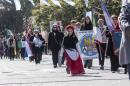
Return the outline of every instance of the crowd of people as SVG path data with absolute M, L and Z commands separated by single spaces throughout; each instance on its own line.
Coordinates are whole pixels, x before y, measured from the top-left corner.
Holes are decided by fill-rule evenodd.
M 98 16 L 97 24 L 97 28 L 96 29 L 92 28 L 94 27 L 92 21 L 89 16 L 82 18 L 80 22 L 75 20 L 72 20 L 69 25 L 68 25 L 64 28 L 64 32 L 62 32 L 59 26 L 55 24 L 53 25 L 52 30 L 48 35 L 48 42 L 47 44 L 45 40 L 41 33 L 40 28 L 28 29 L 21 35 L 23 36 L 17 35 L 11 35 L 10 34 L 8 38 L 5 38 L 1 33 L 0 38 L 0 55 L 1 59 L 5 58 L 9 58 L 10 60 L 14 60 L 14 58 L 18 58 L 25 59 L 25 57 L 29 57 L 29 61 L 33 61 L 37 64 L 41 64 L 40 63 L 42 60 L 42 53 L 48 49 L 52 52 L 52 55 L 53 67 L 56 68 L 59 66 L 64 65 L 64 61 L 66 61 L 66 71 L 67 73 L 72 75 L 72 76 L 85 74 L 85 72 L 84 68 L 92 69 L 91 68 L 93 63 L 93 59 L 88 59 L 83 61 L 78 50 L 78 46 L 77 44 L 79 40 L 78 41 L 77 35 L 77 31 L 89 31 L 89 30 L 93 31 L 93 35 L 95 36 L 95 43 L 99 56 L 99 61 L 100 69 L 104 71 L 104 63 L 106 58 L 110 58 L 110 63 L 111 71 L 112 73 L 119 72 L 119 67 L 124 67 L 124 72 L 125 74 L 129 73 L 129 80 L 130 78 L 130 57 L 129 52 L 130 47 L 129 42 L 130 36 L 129 31 L 130 33 L 130 26 L 128 17 L 127 12 L 130 12 L 129 10 L 124 9 L 124 7 L 128 7 L 127 6 L 126 4 L 123 8 L 118 20 L 118 16 L 114 15 L 112 17 L 114 27 L 114 31 L 111 32 L 105 23 L 105 19 L 102 17 Z M 113 33 L 115 33 L 116 32 L 122 32 L 122 37 L 120 49 L 119 49 L 115 51 L 115 44 L 113 41 Z M 99 35 L 100 36 L 102 37 L 100 39 Z

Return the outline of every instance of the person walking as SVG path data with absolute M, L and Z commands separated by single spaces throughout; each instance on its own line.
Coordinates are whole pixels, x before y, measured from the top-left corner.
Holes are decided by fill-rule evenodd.
M 80 31 L 89 31 L 87 30 L 92 31 L 93 29 L 93 25 L 89 16 L 86 16 L 84 21 L 81 27 Z M 91 59 L 87 60 L 89 59 L 86 60 L 85 58 L 84 63 L 84 68 L 88 67 L 90 70 L 92 66 L 92 60 Z
M 119 17 L 121 30 L 122 30 L 122 37 L 120 46 L 119 55 L 119 62 L 121 66 L 123 65 L 127 65 L 128 69 L 129 81 L 130 79 L 130 51 L 129 53 L 130 49 L 130 1 L 129 3 L 125 3 L 122 5 L 121 12 Z
M 34 51 L 33 49 L 34 53 L 34 57 L 35 61 L 36 64 L 40 64 L 40 63 L 42 59 L 42 55 L 43 47 L 45 43 L 45 41 L 40 33 L 39 29 L 35 29 L 34 32 L 34 36 L 32 42 L 34 45 Z
M 53 64 L 54 68 L 57 68 L 58 60 L 59 51 L 60 51 L 63 38 L 62 34 L 58 31 L 59 29 L 57 25 L 53 25 L 52 30 L 53 31 L 49 33 L 48 42 L 48 47 L 52 52 L 52 56 Z
M 68 33 L 68 34 L 64 39 L 63 43 L 64 49 L 64 54 L 66 61 L 67 66 L 66 70 L 69 75 L 71 73 L 72 76 L 80 75 L 85 73 L 82 62 L 81 58 L 78 51 L 77 46 L 78 40 L 74 32 L 74 27 L 72 25 L 68 25 L 66 28 L 66 29 Z
M 15 48 L 16 44 L 15 46 L 15 40 L 13 36 L 11 35 L 10 34 L 10 38 L 9 38 L 7 43 L 8 45 L 8 51 L 10 60 L 14 60 L 15 54 Z

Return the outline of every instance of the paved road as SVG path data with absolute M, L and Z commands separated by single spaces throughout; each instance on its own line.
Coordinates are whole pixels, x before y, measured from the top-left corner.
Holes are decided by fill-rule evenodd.
M 45 56 L 44 54 L 43 59 L 43 60 L 41 64 L 35 65 L 33 62 L 31 63 L 27 61 L 16 60 L 14 61 L 4 60 L 0 60 L 0 86 L 130 86 L 130 82 L 128 79 L 128 75 L 124 75 L 123 73 L 123 69 L 121 69 L 121 73 L 111 73 L 110 71 L 109 60 L 108 58 L 105 62 L 105 70 L 99 70 L 98 61 L 96 60 L 93 61 L 94 65 L 92 69 L 84 69 L 86 70 L 86 74 L 83 76 L 76 76 L 72 77 L 72 76 L 66 74 L 65 67 L 65 66 L 54 69 L 52 65 L 51 58 L 51 56 Z

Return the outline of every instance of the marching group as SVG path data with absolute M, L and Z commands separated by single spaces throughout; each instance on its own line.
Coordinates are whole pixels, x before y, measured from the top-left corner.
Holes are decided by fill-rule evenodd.
M 84 62 L 83 63 L 78 50 L 79 49 L 77 44 L 79 40 L 78 41 L 77 35 L 77 31 L 85 31 L 92 30 L 95 37 L 95 43 L 99 56 L 99 61 L 100 69 L 104 71 L 104 66 L 105 58 L 108 57 L 110 58 L 111 68 L 111 72 L 114 73 L 118 71 L 119 71 L 119 67 L 124 67 L 124 72 L 126 75 L 128 71 L 129 77 L 130 80 L 130 57 L 129 52 L 130 47 L 129 43 L 130 43 L 129 39 L 130 39 L 129 31 L 130 27 L 129 22 L 130 22 L 126 15 L 125 15 L 127 11 L 123 8 L 121 13 L 119 17 L 119 21 L 118 22 L 118 17 L 115 15 L 111 16 L 114 22 L 114 31 L 110 32 L 108 27 L 106 26 L 105 21 L 103 17 L 99 17 L 97 23 L 97 28 L 95 29 L 93 28 L 93 24 L 89 16 L 87 16 L 84 18 L 79 22 L 72 20 L 69 25 L 66 26 L 63 33 L 58 25 L 54 24 L 51 31 L 48 36 L 48 47 L 44 44 L 46 44 L 45 40 L 42 36 L 40 31 L 41 30 L 37 28 L 32 31 L 32 29 L 27 29 L 29 30 L 25 31 L 21 39 L 21 37 L 9 35 L 11 36 L 9 38 L 5 40 L 1 35 L 0 40 L 0 56 L 9 57 L 10 60 L 14 60 L 14 56 L 18 57 L 16 53 L 15 55 L 15 50 L 17 53 L 21 53 L 21 56 L 23 60 L 25 56 L 29 56 L 30 61 L 35 61 L 36 64 L 40 64 L 42 57 L 43 51 L 48 48 L 52 53 L 52 59 L 54 68 L 57 68 L 59 62 L 60 66 L 65 63 L 63 62 L 66 61 L 66 66 L 67 66 L 66 70 L 68 74 L 74 75 L 72 76 L 85 74 L 85 72 L 84 68 L 88 68 L 91 69 L 93 60 L 87 59 L 89 60 L 84 60 Z M 114 50 L 113 35 L 114 32 L 122 32 L 122 38 L 121 42 L 120 49 L 116 50 L 117 51 Z M 22 42 L 21 45 L 23 46 L 19 49 L 16 45 L 20 46 L 19 40 L 23 41 Z M 31 51 L 31 55 L 27 55 L 29 51 Z M 99 32 L 101 35 L 101 40 L 100 37 Z

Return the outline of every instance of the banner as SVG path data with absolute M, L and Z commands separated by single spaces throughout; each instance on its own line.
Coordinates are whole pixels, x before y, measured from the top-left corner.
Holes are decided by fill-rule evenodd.
M 65 2 L 72 6 L 76 5 L 75 4 L 72 0 L 64 0 Z
M 86 7 L 88 7 L 89 0 L 88 2 L 88 0 L 84 0 L 85 2 Z
M 20 0 L 14 0 L 16 10 L 21 10 L 21 5 Z
M 51 0 L 53 3 L 54 4 L 60 7 L 61 7 L 61 5 L 59 1 L 57 0 Z
M 48 6 L 50 6 L 50 5 L 47 0 L 40 0 L 40 3 L 41 5 L 44 4 Z
M 98 51 L 97 51 L 95 43 L 94 44 L 93 31 L 91 30 L 87 31 L 78 31 L 77 34 L 79 42 L 79 50 L 80 54 L 83 59 L 91 59 L 98 58 Z

